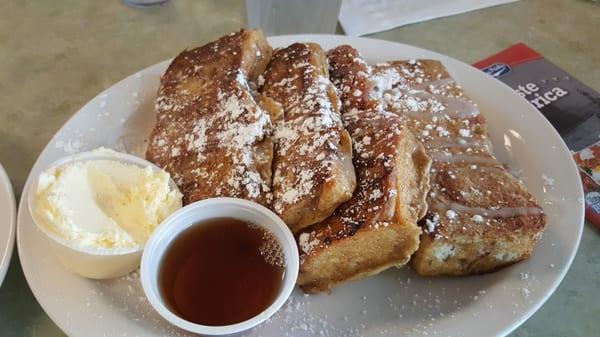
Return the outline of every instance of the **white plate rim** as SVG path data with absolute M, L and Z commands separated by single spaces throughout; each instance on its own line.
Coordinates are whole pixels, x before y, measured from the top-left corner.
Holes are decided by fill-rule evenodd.
M 424 54 L 428 57 L 453 62 L 469 68 L 471 72 L 480 73 L 478 69 L 472 67 L 468 64 L 448 56 L 426 49 L 397 42 L 359 37 L 352 37 L 339 35 L 317 34 L 299 34 L 297 35 L 285 35 L 269 37 L 269 42 L 275 46 L 289 44 L 295 42 L 312 41 L 323 44 L 327 41 L 334 41 L 338 44 L 348 43 L 352 44 L 356 41 L 387 44 L 392 44 L 399 48 L 412 49 Z M 582 236 L 585 217 L 583 201 L 583 188 L 578 178 L 578 182 L 579 207 L 576 238 L 575 244 L 569 252 L 566 262 L 551 285 L 545 292 L 543 296 L 530 306 L 527 312 L 514 320 L 502 330 L 497 332 L 495 336 L 505 336 L 517 328 L 533 315 L 543 305 L 559 286 L 570 268 L 578 250 Z M 513 97 L 525 103 L 523 107 L 527 114 L 535 114 L 539 120 L 552 130 L 554 136 L 561 140 L 562 151 L 569 151 L 557 132 L 543 115 L 523 98 L 518 95 L 507 85 L 497 80 L 491 78 L 487 79 L 486 75 L 481 73 L 482 78 L 486 77 L 485 81 L 494 80 L 497 86 L 502 87 L 504 91 L 510 92 Z M 55 141 L 61 131 L 76 117 L 78 113 L 94 99 L 108 91 L 113 87 L 128 80 L 135 75 L 151 68 L 168 64 L 172 59 L 168 59 L 145 68 L 113 84 L 84 105 L 65 122 L 40 153 L 40 156 L 49 149 L 50 145 Z M 46 304 L 36 295 L 36 290 L 32 288 L 32 292 L 44 310 L 55 324 L 64 332 L 70 335 L 72 331 L 48 310 Z M 20 228 L 22 210 L 21 205 L 26 193 L 22 193 L 17 215 L 17 222 L 16 241 L 19 252 L 27 248 L 21 248 L 25 245 L 20 234 Z M 23 264 L 24 254 L 19 254 L 20 261 L 23 267 L 23 271 L 28 283 L 31 276 L 27 266 Z M 572 172 L 577 172 L 576 164 L 570 156 L 569 164 Z M 23 191 L 27 191 L 27 187 L 30 182 L 31 176 L 29 176 Z M 38 164 L 39 156 L 34 166 Z M 24 208 L 23 213 L 28 211 Z
M 2 235 L 5 236 L 5 240 L 0 243 L 0 288 L 2 285 L 9 267 L 14 247 L 16 226 L 16 218 L 17 208 L 13 188 L 7 173 L 0 163 L 0 192 L 8 201 L 9 205 L 0 205 L 0 208 L 7 210 L 6 217 L 2 215 L 2 221 L 5 221 L 9 224 L 5 227 L 0 223 L 0 230 L 2 230 Z

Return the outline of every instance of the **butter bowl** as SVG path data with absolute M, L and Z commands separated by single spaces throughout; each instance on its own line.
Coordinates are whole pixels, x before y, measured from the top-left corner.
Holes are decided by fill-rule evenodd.
M 51 250 L 65 268 L 83 277 L 95 279 L 106 279 L 124 276 L 139 267 L 144 246 L 151 233 L 168 215 L 181 207 L 181 195 L 175 183 L 167 173 L 147 160 L 128 154 L 102 148 L 67 156 L 56 161 L 43 170 L 39 177 L 29 185 L 27 201 L 30 213 L 37 227 L 46 237 Z M 67 170 L 71 170 L 71 185 L 54 187 L 53 193 L 47 194 L 48 176 L 56 185 L 60 178 L 64 183 Z M 151 219 L 153 224 L 145 226 L 138 226 L 144 217 L 147 207 L 156 210 L 157 215 Z M 150 187 L 159 186 L 159 191 L 169 194 L 162 199 L 152 197 Z M 59 212 L 56 206 L 61 196 L 68 196 L 70 203 Z M 73 173 L 74 168 L 88 168 L 85 173 L 77 172 Z M 110 165 L 119 170 L 105 174 Z M 64 229 L 69 227 L 65 223 L 69 224 L 73 229 L 72 233 Z M 140 178 L 150 176 L 152 180 L 148 182 Z M 140 190 L 149 194 L 138 197 Z M 163 200 L 167 206 L 156 204 Z M 56 219 L 66 219 L 63 223 Z M 107 229 L 101 226 L 108 223 Z

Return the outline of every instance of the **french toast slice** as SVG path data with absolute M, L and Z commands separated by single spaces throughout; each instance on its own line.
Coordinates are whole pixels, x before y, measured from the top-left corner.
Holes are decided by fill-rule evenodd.
M 328 52 L 331 77 L 341 96 L 343 121 L 352 138 L 354 149 L 353 161 L 357 177 L 357 187 L 351 199 L 340 206 L 332 216 L 320 223 L 304 229 L 298 236 L 301 264 L 298 283 L 305 292 L 329 291 L 335 284 L 372 275 L 393 266 L 404 266 L 418 246 L 421 231 L 416 222 L 425 214 L 426 208 L 425 198 L 429 189 L 429 171 L 431 163 L 422 146 L 403 124 L 398 116 L 382 109 L 380 102 L 371 95 L 372 87 L 369 68 L 355 49 L 348 46 L 341 46 Z
M 477 107 L 448 73 L 442 63 L 434 60 L 390 61 L 374 67 L 374 77 L 378 87 L 376 91 L 388 109 L 398 114 L 424 145 L 433 162 L 431 173 L 432 187 L 427 199 L 429 207 L 427 215 L 420 223 L 423 229 L 419 247 L 410 264 L 420 275 L 465 275 L 489 272 L 528 258 L 546 226 L 545 214 L 534 198 L 518 180 L 508 173 L 504 166 L 494 157 L 489 140 L 485 119 L 479 112 Z
M 260 89 L 261 94 L 281 106 L 283 114 L 275 123 L 274 139 L 275 143 L 275 154 L 273 164 L 273 200 L 272 207 L 290 228 L 294 232 L 327 218 L 343 202 L 350 198 L 356 185 L 355 171 L 352 162 L 352 144 L 350 138 L 341 121 L 338 98 L 333 85 L 329 80 L 326 56 L 318 44 L 296 43 L 275 52 L 264 73 Z
M 239 197 L 267 205 L 270 201 L 271 167 L 273 154 L 272 129 L 269 113 L 260 107 L 254 99 L 248 81 L 254 81 L 265 68 L 272 54 L 272 50 L 261 31 L 241 30 L 192 50 L 185 50 L 174 59 L 161 79 L 156 105 L 157 111 L 157 122 L 151 134 L 146 157 L 170 173 L 183 194 L 185 204 L 202 199 L 219 196 Z

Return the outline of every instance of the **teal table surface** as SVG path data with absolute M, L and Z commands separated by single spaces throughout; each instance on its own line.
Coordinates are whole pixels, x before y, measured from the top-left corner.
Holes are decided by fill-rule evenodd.
M 118 0 L 91 1 L 71 0 L 58 1 L 2 0 L 0 4 L 0 161 L 5 167 L 13 183 L 15 194 L 19 197 L 29 171 L 41 150 L 61 125 L 87 101 L 122 78 L 148 66 L 171 57 L 187 47 L 196 46 L 246 25 L 244 1 L 174 0 L 164 6 L 142 9 L 128 7 Z M 596 90 L 600 90 L 600 4 L 585 0 L 525 0 L 515 3 L 407 26 L 371 35 L 375 38 L 406 43 L 440 52 L 469 63 L 475 62 L 518 42 L 524 42 Z M 600 336 L 600 230 L 586 223 L 578 253 L 568 274 L 555 293 L 534 316 L 510 335 L 519 337 Z M 65 336 L 39 306 L 25 279 L 15 250 L 7 276 L 0 290 L 0 336 Z

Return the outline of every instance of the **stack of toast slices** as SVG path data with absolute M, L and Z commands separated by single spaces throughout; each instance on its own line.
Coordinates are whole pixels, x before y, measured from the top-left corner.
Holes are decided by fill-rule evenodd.
M 323 50 L 317 44 L 303 44 L 297 43 L 275 52 L 261 79 L 260 93 L 280 105 L 283 113 L 274 123 L 275 155 L 273 162 L 273 208 L 294 233 L 329 217 L 338 206 L 350 198 L 356 186 L 355 170 L 352 164 L 352 142 L 347 130 L 343 126 L 340 113 L 340 101 L 330 80 L 326 56 Z
M 296 236 L 301 262 L 298 283 L 306 293 L 328 291 L 339 283 L 372 275 L 393 266 L 400 267 L 409 263 L 421 275 L 465 275 L 489 272 L 524 259 L 530 255 L 546 224 L 544 212 L 528 191 L 493 155 L 487 133 L 485 119 L 440 62 L 432 60 L 395 61 L 369 66 L 352 46 L 341 46 L 326 52 L 315 43 L 298 43 L 273 51 L 260 30 L 243 30 L 177 56 L 162 77 L 157 100 L 157 122 L 150 136 L 147 158 L 170 173 L 184 195 L 184 203 L 220 196 L 243 198 L 268 206 L 282 218 Z
M 356 170 L 357 186 L 351 199 L 340 206 L 331 217 L 316 225 L 307 228 L 298 236 L 301 255 L 301 265 L 298 283 L 306 292 L 327 291 L 337 283 L 374 274 L 392 266 L 404 266 L 418 247 L 420 230 L 417 223 L 426 210 L 425 198 L 429 189 L 429 171 L 431 162 L 423 147 L 403 124 L 398 116 L 384 110 L 381 103 L 372 96 L 373 87 L 366 64 L 347 48 L 336 48 L 328 53 L 331 76 L 340 94 L 344 124 L 351 134 L 354 150 L 353 162 Z
M 410 60 L 390 62 L 376 65 L 373 70 L 378 95 L 385 104 L 385 108 L 401 117 L 413 133 L 425 147 L 433 162 L 431 173 L 432 186 L 427 199 L 428 211 L 421 223 L 423 231 L 419 248 L 412 259 L 411 265 L 420 275 L 465 275 L 489 272 L 529 257 L 546 224 L 545 214 L 534 198 L 516 178 L 511 175 L 493 155 L 484 117 L 458 84 L 453 80 L 440 62 L 433 60 Z

